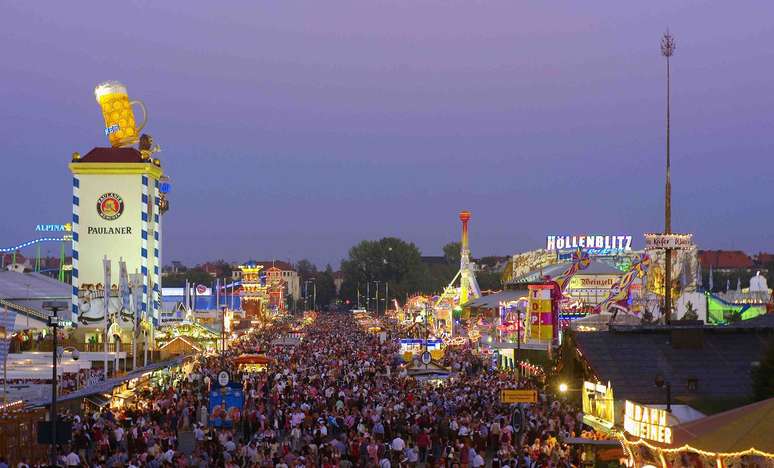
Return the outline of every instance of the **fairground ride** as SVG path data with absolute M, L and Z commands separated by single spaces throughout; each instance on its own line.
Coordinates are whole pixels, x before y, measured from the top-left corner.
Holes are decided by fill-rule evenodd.
M 470 253 L 468 233 L 468 223 L 472 214 L 468 211 L 460 211 L 459 218 L 462 224 L 462 230 L 460 256 L 460 268 L 449 284 L 435 303 L 436 308 L 445 300 L 455 302 L 458 306 L 462 306 L 470 299 L 480 298 L 481 292 L 475 276 L 474 267 L 470 260 Z M 459 278 L 459 287 L 454 286 Z
M 0 268 L 5 268 L 5 254 L 11 254 L 11 264 L 15 266 L 16 262 L 17 253 L 23 249 L 34 246 L 36 251 L 33 269 L 36 272 L 52 271 L 50 270 L 41 270 L 41 244 L 46 243 L 60 243 L 60 249 L 58 273 L 57 280 L 65 282 L 65 272 L 70 268 L 65 263 L 66 251 L 66 247 L 72 240 L 72 234 L 67 234 L 60 237 L 43 237 L 26 241 L 14 246 L 0 248 Z

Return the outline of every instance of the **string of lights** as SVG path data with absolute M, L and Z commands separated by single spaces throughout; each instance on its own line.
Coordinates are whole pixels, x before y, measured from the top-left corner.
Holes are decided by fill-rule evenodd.
M 663 454 L 690 453 L 694 453 L 703 456 L 717 459 L 750 456 L 764 457 L 774 461 L 774 453 L 769 453 L 753 448 L 742 451 L 734 452 L 711 452 L 693 447 L 687 444 L 676 448 L 667 448 L 654 445 L 642 439 L 634 441 L 629 440 L 620 432 L 616 431 L 615 435 L 620 441 L 622 445 L 631 459 L 635 458 L 634 453 L 631 449 L 631 446 L 644 446 L 658 453 L 663 459 Z
M 59 238 L 55 237 L 46 237 L 32 240 L 19 244 L 15 246 L 4 248 L 0 248 L 0 252 L 5 253 L 11 253 L 24 248 L 38 243 L 45 242 L 62 242 L 71 240 L 73 238 L 70 236 L 64 236 Z

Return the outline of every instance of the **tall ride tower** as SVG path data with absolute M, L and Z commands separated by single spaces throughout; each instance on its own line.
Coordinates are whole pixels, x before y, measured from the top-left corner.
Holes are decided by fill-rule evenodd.
M 460 284 L 458 298 L 459 298 L 458 305 L 464 305 L 471 297 L 476 298 L 481 297 L 481 292 L 474 273 L 473 265 L 470 260 L 470 253 L 468 233 L 468 223 L 471 217 L 471 213 L 465 210 L 460 212 L 459 218 L 462 223 L 462 232 L 460 254 L 460 269 L 446 288 L 436 304 L 436 306 L 444 299 L 450 299 L 454 297 L 456 291 L 454 285 L 459 277 Z
M 462 223 L 462 228 L 460 270 L 460 305 L 467 302 L 471 294 L 476 298 L 481 296 L 481 292 L 474 273 L 470 259 L 470 254 L 468 230 L 468 223 L 472 214 L 468 211 L 460 211 L 459 218 Z

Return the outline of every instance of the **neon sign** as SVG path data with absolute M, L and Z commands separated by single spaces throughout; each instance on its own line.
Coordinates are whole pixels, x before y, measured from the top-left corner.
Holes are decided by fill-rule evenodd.
M 643 406 L 627 400 L 625 403 L 624 426 L 624 430 L 633 436 L 662 443 L 668 444 L 672 444 L 672 429 L 668 425 L 667 412 L 662 409 Z
M 64 224 L 40 224 L 36 225 L 35 232 L 72 232 L 72 227 L 71 223 L 66 223 Z
M 632 236 L 628 235 L 580 235 L 562 236 L 548 235 L 546 243 L 546 250 L 553 251 L 551 250 L 583 249 L 587 249 L 589 254 L 594 254 L 598 255 L 605 251 L 612 253 L 616 252 L 631 251 Z

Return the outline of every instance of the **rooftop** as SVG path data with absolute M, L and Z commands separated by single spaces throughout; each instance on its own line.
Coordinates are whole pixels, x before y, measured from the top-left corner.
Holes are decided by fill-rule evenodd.
M 272 261 L 254 261 L 255 264 L 260 265 L 265 269 L 271 268 L 273 266 L 281 270 L 286 271 L 295 271 L 294 267 L 289 263 L 284 261 L 274 260 Z
M 520 283 L 526 283 L 536 281 L 545 276 L 555 278 L 564 273 L 570 266 L 571 262 L 563 262 L 550 265 L 540 269 L 531 271 L 510 281 L 509 284 Z M 605 262 L 597 259 L 592 259 L 588 267 L 577 272 L 575 276 L 594 275 L 621 275 L 624 273 Z
M 738 269 L 753 268 L 753 259 L 743 252 L 738 250 L 700 250 L 698 253 L 701 266 L 708 269 L 710 266 L 715 269 Z
M 95 147 L 75 163 L 109 163 L 113 162 L 118 163 L 143 163 L 140 151 L 134 148 Z
M 646 404 L 665 404 L 665 392 L 656 390 L 654 380 L 657 375 L 662 375 L 666 381 L 671 383 L 673 400 L 687 402 L 696 399 L 720 399 L 743 398 L 751 394 L 751 371 L 762 355 L 766 345 L 774 334 L 774 326 L 771 316 L 756 322 L 732 326 L 716 327 L 698 325 L 682 327 L 678 326 L 625 327 L 613 326 L 609 332 L 575 333 L 574 338 L 577 349 L 601 382 L 611 382 L 617 399 L 628 399 Z
M 42 274 L 33 272 L 25 273 L 4 270 L 0 272 L 0 297 L 11 300 L 15 300 L 65 298 L 69 301 L 71 297 L 71 287 L 68 283 L 64 283 Z

